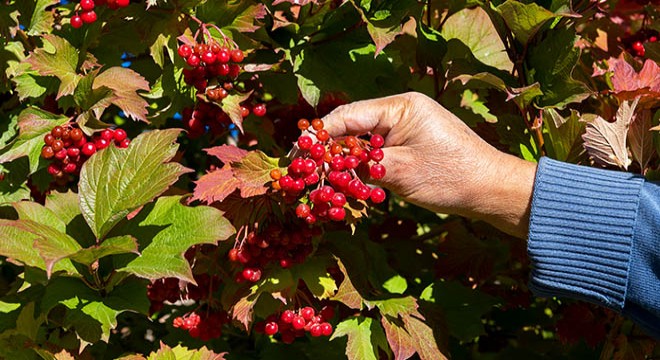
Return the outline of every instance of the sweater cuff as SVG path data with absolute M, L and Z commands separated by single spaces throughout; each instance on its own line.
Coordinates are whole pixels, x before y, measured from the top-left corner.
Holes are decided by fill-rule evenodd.
M 606 306 L 618 311 L 622 310 L 625 302 L 633 234 L 638 207 L 640 192 L 644 179 L 629 173 L 598 169 L 565 163 L 542 157 L 539 163 L 534 187 L 528 241 L 528 252 L 533 265 L 530 288 L 537 296 L 550 297 L 557 296 L 575 298 Z

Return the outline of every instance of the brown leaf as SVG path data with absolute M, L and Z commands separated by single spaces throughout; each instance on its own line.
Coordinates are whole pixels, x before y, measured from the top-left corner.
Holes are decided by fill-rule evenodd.
M 385 331 L 388 343 L 394 356 L 394 360 L 405 360 L 411 357 L 416 351 L 412 338 L 408 333 L 404 327 L 396 323 L 401 321 L 398 319 L 390 319 L 385 316 L 381 316 L 381 323 Z
M 93 88 L 97 89 L 104 86 L 112 90 L 114 94 L 109 101 L 120 108 L 128 117 L 149 123 L 146 117 L 148 112 L 147 108 L 149 104 L 136 92 L 140 90 L 149 91 L 149 82 L 138 73 L 130 69 L 121 67 L 112 67 L 98 75 L 94 81 Z
M 209 155 L 214 156 L 224 163 L 230 163 L 237 162 L 243 159 L 248 153 L 248 151 L 235 146 L 229 145 L 223 145 L 219 146 L 213 147 L 204 150 Z
M 232 318 L 242 324 L 245 330 L 248 331 L 252 322 L 253 318 L 254 307 L 261 293 L 248 295 L 238 300 L 234 305 L 231 312 Z
M 655 149 L 653 145 L 653 134 L 651 130 L 652 125 L 651 120 L 651 110 L 644 110 L 636 113 L 630 125 L 628 133 L 628 139 L 633 157 L 639 164 L 643 173 L 649 162 L 655 153 Z
M 639 99 L 637 98 L 632 103 L 628 101 L 624 101 L 617 112 L 615 122 L 609 122 L 599 116 L 587 124 L 585 133 L 582 137 L 584 141 L 584 147 L 591 158 L 599 165 L 610 165 L 617 166 L 626 170 L 630 162 L 626 145 L 627 132 Z

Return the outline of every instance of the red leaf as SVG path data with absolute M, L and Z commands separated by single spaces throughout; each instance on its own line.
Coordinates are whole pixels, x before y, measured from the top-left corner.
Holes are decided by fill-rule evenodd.
M 660 67 L 656 62 L 649 59 L 646 60 L 642 69 L 639 73 L 635 72 L 632 66 L 622 58 L 610 60 L 610 69 L 613 73 L 611 80 L 614 91 L 617 97 L 623 100 L 631 100 L 637 97 L 641 96 L 640 106 L 647 108 L 653 107 L 659 102 L 660 96 Z
M 421 320 L 413 316 L 404 316 L 403 320 L 412 339 L 417 353 L 422 360 L 445 360 L 447 359 L 438 348 L 431 328 Z
M 265 194 L 269 189 L 268 184 L 272 181 L 270 174 L 271 170 L 278 168 L 278 159 L 268 157 L 263 153 L 259 151 L 254 151 L 249 153 L 233 166 L 234 175 L 240 182 L 239 188 L 241 193 L 241 196 L 245 198 Z
M 149 120 L 146 119 L 148 103 L 136 92 L 140 90 L 149 91 L 149 82 L 138 73 L 128 68 L 116 67 L 112 67 L 98 75 L 94 81 L 93 88 L 97 89 L 104 86 L 112 90 L 114 95 L 110 100 L 111 103 L 119 107 L 128 117 L 146 122 Z
M 235 146 L 227 145 L 223 145 L 206 149 L 205 150 L 208 155 L 214 156 L 224 163 L 230 163 L 237 162 L 243 159 L 248 153 L 248 151 Z
M 405 328 L 399 325 L 395 322 L 391 322 L 385 315 L 381 319 L 381 323 L 385 331 L 387 339 L 394 356 L 394 360 L 405 360 L 411 357 L 416 351 L 412 338 Z
M 318 0 L 274 0 L 272 4 L 273 6 L 282 3 L 289 3 L 293 5 L 297 5 L 302 6 L 306 5 L 310 3 L 318 4 Z
M 240 182 L 234 176 L 230 165 L 226 164 L 223 168 L 211 172 L 202 176 L 199 180 L 195 182 L 196 186 L 194 190 L 193 200 L 200 200 L 208 204 L 218 201 L 223 201 L 228 196 L 235 191 Z

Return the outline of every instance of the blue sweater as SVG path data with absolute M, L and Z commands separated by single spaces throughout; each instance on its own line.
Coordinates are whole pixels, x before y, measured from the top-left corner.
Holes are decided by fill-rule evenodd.
M 557 296 L 580 299 L 611 308 L 622 313 L 638 323 L 656 338 L 660 338 L 660 184 L 645 181 L 642 177 L 629 173 L 597 169 L 559 162 L 548 158 L 542 158 L 538 166 L 532 203 L 528 243 L 528 251 L 533 265 L 530 288 L 538 296 L 550 297 Z

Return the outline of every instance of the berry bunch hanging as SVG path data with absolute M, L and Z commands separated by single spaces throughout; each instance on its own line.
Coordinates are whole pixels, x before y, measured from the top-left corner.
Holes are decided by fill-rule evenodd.
M 236 242 L 237 246 L 229 251 L 228 256 L 231 262 L 243 265 L 235 277 L 238 282 L 248 281 L 255 282 L 260 280 L 265 266 L 275 263 L 284 268 L 288 268 L 292 265 L 302 263 L 313 251 L 312 237 L 320 235 L 320 228 L 310 228 L 296 224 L 290 223 L 283 226 L 276 224 L 269 224 L 265 230 L 258 233 L 254 231 L 248 232 L 245 237 Z
M 634 55 L 638 57 L 644 57 L 646 53 L 646 48 L 645 50 L 644 44 L 649 43 L 653 43 L 657 42 L 660 35 L 657 31 L 653 30 L 647 30 L 645 29 L 638 32 L 631 37 L 626 40 L 627 45 L 630 52 Z
M 255 331 L 271 336 L 279 334 L 283 343 L 289 344 L 294 342 L 296 338 L 302 337 L 308 332 L 312 337 L 329 336 L 333 333 L 333 327 L 328 321 L 334 317 L 334 308 L 327 306 L 317 313 L 314 308 L 308 306 L 297 310 L 286 310 L 279 314 L 269 316 L 266 320 L 255 325 Z
M 71 17 L 70 22 L 71 26 L 76 29 L 80 28 L 85 24 L 89 24 L 94 23 L 97 19 L 97 14 L 95 10 L 97 6 L 106 6 L 109 8 L 114 10 L 126 7 L 130 4 L 130 0 L 81 0 L 79 4 L 76 7 L 76 11 L 75 15 Z
M 221 108 L 224 99 L 232 95 L 245 97 L 240 106 L 240 118 L 245 118 L 251 113 L 257 116 L 264 116 L 266 112 L 266 105 L 256 100 L 256 94 L 262 86 L 257 77 L 239 80 L 239 75 L 243 73 L 242 63 L 245 57 L 244 53 L 235 42 L 224 36 L 221 31 L 217 29 L 222 35 L 222 40 L 218 41 L 211 36 L 205 24 L 201 25 L 193 41 L 184 37 L 178 38 L 183 42 L 178 48 L 178 54 L 186 63 L 189 68 L 183 69 L 183 77 L 186 84 L 193 87 L 197 90 L 197 102 L 195 108 L 188 112 L 189 116 L 184 116 L 184 120 L 189 130 L 189 137 L 194 138 L 201 136 L 205 131 L 212 130 L 217 134 L 218 125 L 225 126 L 229 125 L 232 119 Z M 207 40 L 197 41 L 200 31 Z
M 358 175 L 359 167 L 366 168 L 371 179 L 382 179 L 386 173 L 385 167 L 380 163 L 384 156 L 383 150 L 384 138 L 377 134 L 372 135 L 369 141 L 353 136 L 349 136 L 341 140 L 332 140 L 321 119 L 315 119 L 311 122 L 302 118 L 298 123 L 299 129 L 303 131 L 294 147 L 294 157 L 287 169 L 287 174 L 283 175 L 279 169 L 272 170 L 271 174 L 273 189 L 284 191 L 287 197 L 295 197 L 299 202 L 295 210 L 296 216 L 311 224 L 321 220 L 343 221 L 346 217 L 346 205 L 349 200 L 370 201 L 376 204 L 381 203 L 387 198 L 383 189 L 366 185 Z
M 222 326 L 231 321 L 226 311 L 202 311 L 199 313 L 195 312 L 191 312 L 183 316 L 176 317 L 173 321 L 173 327 L 188 331 L 191 337 L 198 338 L 203 341 L 208 341 L 220 337 L 222 334 Z
M 122 148 L 127 148 L 130 142 L 125 131 L 121 129 L 106 129 L 96 134 L 92 138 L 85 135 L 81 129 L 75 126 L 75 124 L 70 123 L 66 125 L 54 127 L 51 132 L 45 135 L 43 140 L 44 144 L 41 151 L 41 157 L 52 161 L 48 166 L 47 171 L 57 182 L 66 183 L 69 179 L 69 175 L 78 175 L 83 163 L 98 150 L 104 149 L 114 142 L 115 146 Z

